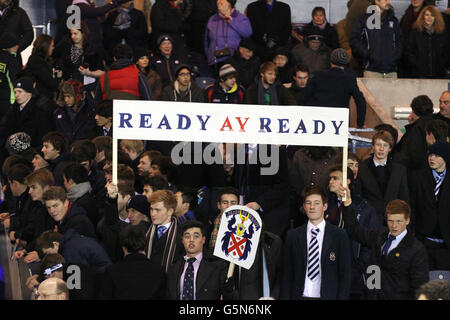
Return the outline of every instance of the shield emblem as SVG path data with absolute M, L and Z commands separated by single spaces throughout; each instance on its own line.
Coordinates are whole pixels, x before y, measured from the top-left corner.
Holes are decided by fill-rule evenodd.
M 227 250 L 230 255 L 234 258 L 238 259 L 238 258 L 242 257 L 247 239 L 236 235 L 237 234 L 231 233 L 230 239 L 228 244 L 228 248 Z

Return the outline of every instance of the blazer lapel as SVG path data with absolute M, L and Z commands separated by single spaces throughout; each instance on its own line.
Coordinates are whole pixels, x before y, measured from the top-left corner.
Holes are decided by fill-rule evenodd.
M 305 223 L 299 230 L 298 237 L 299 244 L 298 242 L 298 244 L 301 249 L 302 255 L 301 259 L 302 257 L 303 267 L 305 271 L 307 267 L 307 257 L 308 253 L 307 234 L 306 236 L 307 228 Z
M 326 222 L 325 231 L 323 240 L 322 244 L 321 259 L 321 267 L 323 267 L 324 260 L 325 262 L 327 258 L 326 255 L 331 244 L 332 238 L 329 222 Z
M 181 299 L 179 298 L 181 294 L 180 289 L 181 281 L 183 281 L 183 279 L 181 279 L 181 276 L 183 272 L 185 262 L 184 257 L 177 262 L 178 263 L 179 263 L 177 275 L 176 287 L 174 291 L 176 292 L 176 300 L 177 300 Z

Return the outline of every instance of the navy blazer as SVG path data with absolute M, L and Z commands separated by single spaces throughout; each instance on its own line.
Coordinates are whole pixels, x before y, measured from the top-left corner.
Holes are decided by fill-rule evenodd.
M 321 287 L 320 294 L 322 300 L 343 300 L 348 299 L 350 291 L 351 277 L 351 255 L 350 242 L 346 232 L 326 221 L 324 238 L 323 239 L 321 257 Z M 298 300 L 303 296 L 307 266 L 307 223 L 287 233 L 284 254 L 284 270 L 281 293 L 281 299 Z

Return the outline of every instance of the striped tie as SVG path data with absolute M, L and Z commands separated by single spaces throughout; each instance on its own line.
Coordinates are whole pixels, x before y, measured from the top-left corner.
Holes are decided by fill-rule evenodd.
M 319 244 L 317 238 L 317 236 L 320 230 L 317 228 L 311 230 L 312 236 L 311 240 L 309 244 L 308 253 L 308 278 L 312 281 L 313 281 L 318 277 L 320 273 L 319 262 Z
M 444 179 L 443 178 L 443 174 L 441 173 L 442 174 L 437 173 L 438 175 L 436 179 L 436 185 L 434 189 L 434 193 L 437 200 L 438 199 L 438 195 L 440 190 L 440 188 L 442 184 Z

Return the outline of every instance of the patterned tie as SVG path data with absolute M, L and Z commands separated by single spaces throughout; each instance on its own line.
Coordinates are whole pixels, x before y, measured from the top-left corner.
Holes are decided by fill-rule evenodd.
M 196 260 L 196 258 L 191 258 L 186 261 L 189 263 L 184 276 L 183 291 L 182 300 L 194 300 L 194 287 L 193 289 L 194 283 L 194 269 L 193 264 Z
M 385 256 L 387 256 L 389 251 L 389 249 L 392 243 L 396 238 L 396 237 L 390 234 L 389 233 L 388 239 L 385 243 L 385 244 L 383 248 L 382 254 Z
M 167 229 L 165 226 L 159 225 L 157 228 L 157 237 L 159 240 Z
M 443 172 L 441 173 L 439 173 L 435 172 L 437 173 L 437 177 L 435 178 L 436 182 L 436 185 L 434 189 L 434 193 L 437 200 L 438 198 L 438 197 L 441 185 L 442 185 L 444 178 Z
M 308 278 L 312 281 L 313 281 L 318 277 L 320 273 L 319 262 L 319 244 L 317 239 L 317 235 L 321 231 L 317 228 L 311 230 L 312 236 L 312 237 L 309 244 L 308 253 Z

